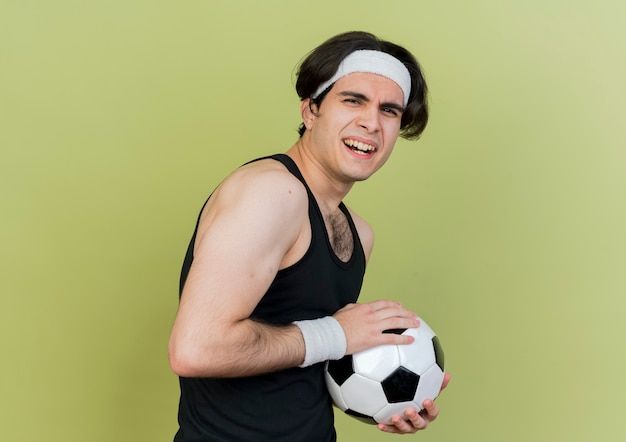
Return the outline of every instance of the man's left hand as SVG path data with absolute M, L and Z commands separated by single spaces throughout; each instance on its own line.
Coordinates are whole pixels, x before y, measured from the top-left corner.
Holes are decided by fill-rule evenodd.
M 423 409 L 419 412 L 413 408 L 409 408 L 405 411 L 404 416 L 396 416 L 392 417 L 392 425 L 378 424 L 377 426 L 379 430 L 390 433 L 403 434 L 412 434 L 427 428 L 429 424 L 437 418 L 439 414 L 439 409 L 433 400 L 428 399 L 423 402 Z M 441 391 L 446 387 L 450 379 L 450 375 L 446 373 L 443 381 Z

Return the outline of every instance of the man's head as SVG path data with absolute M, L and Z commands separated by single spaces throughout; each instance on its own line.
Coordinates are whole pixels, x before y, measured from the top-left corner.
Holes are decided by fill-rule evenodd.
M 348 32 L 331 38 L 312 51 L 300 65 L 296 85 L 297 92 L 301 100 L 311 99 L 310 104 L 318 109 L 329 91 L 337 80 L 347 72 L 367 72 L 379 74 L 395 81 L 404 93 L 405 108 L 402 116 L 400 136 L 407 139 L 417 139 L 425 128 L 428 119 L 427 88 L 420 66 L 412 54 L 402 47 L 390 42 L 382 40 L 372 34 L 364 32 Z M 303 123 L 299 129 L 301 137 L 306 130 Z

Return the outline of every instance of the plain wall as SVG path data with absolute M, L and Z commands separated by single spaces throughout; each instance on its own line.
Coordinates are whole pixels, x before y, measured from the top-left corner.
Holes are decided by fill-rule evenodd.
M 417 438 L 421 441 L 622 441 L 626 436 L 623 424 L 626 263 L 626 133 L 623 122 L 626 97 L 626 3 L 615 1 L 345 1 L 125 1 L 11 0 L 0 3 L 0 134 L 1 292 L 0 439 L 8 441 L 170 441 L 175 433 L 178 387 L 167 361 L 167 340 L 176 310 L 179 268 L 198 212 L 205 198 L 228 172 L 251 158 L 286 150 L 296 139 L 300 105 L 293 89 L 295 66 L 307 52 L 333 34 L 354 29 L 367 30 L 408 47 L 422 63 L 431 91 L 431 121 L 421 141 L 399 141 L 388 165 L 369 181 L 356 185 L 346 201 L 375 227 L 377 238 L 361 299 L 395 298 L 420 313 L 440 336 L 453 382 L 439 400 L 441 418 Z M 400 441 L 339 413 L 337 425 L 341 441 Z

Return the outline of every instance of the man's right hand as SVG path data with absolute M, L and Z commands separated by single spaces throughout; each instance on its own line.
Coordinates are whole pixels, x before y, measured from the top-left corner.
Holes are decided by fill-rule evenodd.
M 347 346 L 346 354 L 352 354 L 380 345 L 399 345 L 412 343 L 414 339 L 410 336 L 391 333 L 382 333 L 386 330 L 395 329 L 417 328 L 420 324 L 417 314 L 402 307 L 399 302 L 388 300 L 379 300 L 368 303 L 358 304 L 349 304 L 336 312 L 333 316 L 341 325 L 346 336 Z

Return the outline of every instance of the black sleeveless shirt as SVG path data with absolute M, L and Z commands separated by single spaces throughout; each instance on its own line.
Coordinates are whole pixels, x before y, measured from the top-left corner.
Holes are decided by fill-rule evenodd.
M 180 378 L 181 393 L 178 418 L 180 427 L 174 441 L 206 441 L 295 442 L 300 441 L 323 442 L 336 440 L 331 400 L 325 386 L 323 370 L 324 364 L 320 363 L 306 368 L 297 367 L 257 376 L 227 379 L 199 378 Z M 356 302 L 361 288 L 365 269 L 365 255 L 354 224 L 345 205 L 341 203 L 339 207 L 348 220 L 354 243 L 352 257 L 346 262 L 341 261 L 333 251 L 320 209 L 312 193 L 293 160 L 283 153 L 269 157 L 282 163 L 306 188 L 309 200 L 309 216 L 312 234 L 310 246 L 303 257 L 290 267 L 279 270 L 268 290 L 250 316 L 268 324 L 285 325 L 297 320 L 314 319 L 330 315 L 349 303 Z M 198 224 L 189 245 L 181 273 L 181 293 L 193 260 L 193 250 Z

